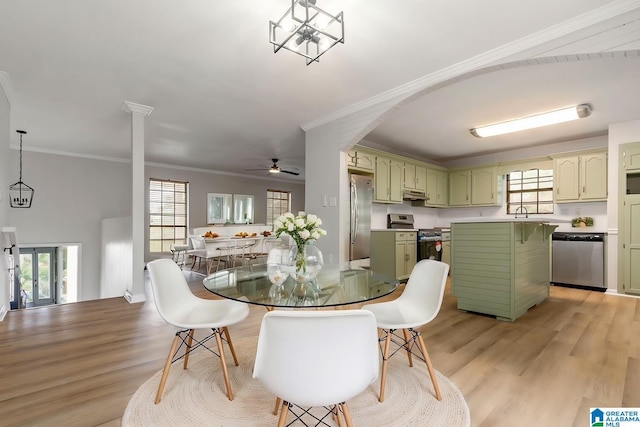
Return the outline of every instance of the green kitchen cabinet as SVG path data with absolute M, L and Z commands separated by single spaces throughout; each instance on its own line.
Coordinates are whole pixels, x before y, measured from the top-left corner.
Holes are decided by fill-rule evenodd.
M 375 163 L 374 188 L 374 197 L 372 201 L 382 203 L 396 203 L 401 204 L 403 200 L 402 184 L 404 168 L 404 163 L 394 159 L 378 156 Z
M 359 149 L 355 150 L 350 150 L 347 154 L 347 165 L 349 169 L 370 173 L 373 173 L 375 168 L 375 154 L 365 151 Z
M 495 221 L 497 222 L 453 223 L 451 233 L 452 262 L 456 266 L 452 271 L 452 292 L 457 298 L 458 309 L 465 311 L 492 315 L 499 319 L 512 321 L 525 314 L 527 310 L 545 300 L 549 296 L 550 276 L 550 237 L 556 226 L 541 222 Z
M 559 157 L 554 159 L 554 201 L 557 203 L 607 200 L 607 152 L 598 152 L 585 154 Z
M 398 280 L 404 280 L 408 278 L 416 263 L 417 255 L 417 232 L 413 231 L 383 230 L 371 231 L 371 245 L 370 268 L 374 272 L 396 278 Z

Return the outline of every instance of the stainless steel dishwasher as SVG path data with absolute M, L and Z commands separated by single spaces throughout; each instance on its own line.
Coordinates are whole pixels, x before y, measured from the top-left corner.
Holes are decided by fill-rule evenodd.
M 563 285 L 601 290 L 606 290 L 604 270 L 605 258 L 605 237 L 604 233 L 557 232 L 552 234 L 552 284 Z

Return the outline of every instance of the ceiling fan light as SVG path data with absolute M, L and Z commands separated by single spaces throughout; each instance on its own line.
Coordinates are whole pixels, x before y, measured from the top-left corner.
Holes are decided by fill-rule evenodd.
M 269 172 L 272 173 L 280 173 L 280 169 L 277 167 L 273 167 L 269 169 Z
M 579 105 L 526 117 L 490 125 L 477 127 L 470 129 L 470 133 L 474 136 L 481 138 L 499 135 L 561 123 L 587 117 L 591 114 L 591 107 L 587 104 L 581 104 Z

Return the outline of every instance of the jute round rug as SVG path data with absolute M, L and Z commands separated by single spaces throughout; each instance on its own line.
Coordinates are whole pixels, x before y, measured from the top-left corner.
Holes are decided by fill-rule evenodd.
M 219 359 L 210 353 L 202 350 L 193 353 L 187 370 L 182 369 L 181 361 L 172 366 L 162 400 L 158 405 L 153 404 L 161 374 L 160 370 L 142 385 L 132 397 L 124 413 L 121 426 L 128 427 L 169 426 L 277 426 L 278 417 L 272 414 L 275 403 L 275 396 L 269 393 L 260 382 L 252 377 L 257 338 L 233 341 L 241 365 L 235 367 L 227 347 L 225 352 L 235 400 L 229 401 L 227 397 Z M 470 426 L 469 409 L 462 394 L 452 382 L 437 371 L 437 377 L 443 397 L 443 401 L 437 401 L 425 363 L 415 357 L 413 368 L 408 366 L 407 359 L 403 354 L 398 354 L 389 360 L 387 384 L 384 403 L 378 402 L 379 379 L 369 386 L 364 392 L 347 402 L 355 425 L 371 427 L 376 426 L 428 426 L 465 427 Z M 326 422 L 330 424 L 334 421 L 329 417 Z M 289 422 L 294 419 L 289 415 Z

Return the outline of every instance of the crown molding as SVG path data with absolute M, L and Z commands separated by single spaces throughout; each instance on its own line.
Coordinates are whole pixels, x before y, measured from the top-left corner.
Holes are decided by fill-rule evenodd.
M 306 131 L 329 123 L 366 109 L 391 100 L 398 97 L 408 97 L 418 92 L 445 81 L 460 77 L 467 73 L 473 72 L 487 66 L 494 65 L 496 62 L 565 36 L 640 8 L 637 0 L 616 0 L 606 5 L 514 41 L 409 82 L 392 89 L 351 105 L 307 123 L 301 125 L 302 130 Z
M 121 109 L 128 113 L 138 113 L 142 114 L 146 116 L 150 115 L 154 108 L 152 107 L 127 101 L 124 101 Z

